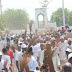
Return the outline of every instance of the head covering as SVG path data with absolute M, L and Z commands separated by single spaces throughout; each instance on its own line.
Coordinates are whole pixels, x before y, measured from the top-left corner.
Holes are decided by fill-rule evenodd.
M 65 38 L 67 36 L 63 35 L 61 35 Z
M 46 35 L 46 38 L 49 39 L 50 39 L 49 35 Z
M 22 44 L 21 48 L 26 48 L 27 47 L 26 44 Z
M 12 35 L 11 38 L 14 38 L 15 36 L 16 35 Z
M 57 40 L 53 37 L 52 39 L 51 37 L 51 41 L 54 41 Z
M 42 41 L 44 41 L 44 39 L 42 38 L 39 39 Z
M 2 55 L 2 52 L 0 52 L 0 55 Z
M 60 39 L 64 39 L 64 36 L 60 36 Z
M 45 43 L 40 43 L 40 45 L 45 45 Z
M 52 43 L 50 41 L 46 41 L 46 45 L 50 45 Z
M 68 56 L 68 60 L 72 57 L 72 53 L 71 52 Z
M 72 52 L 72 50 L 68 48 L 67 47 L 66 52 Z
M 70 38 L 67 39 L 68 43 L 70 41 L 72 41 L 72 39 Z

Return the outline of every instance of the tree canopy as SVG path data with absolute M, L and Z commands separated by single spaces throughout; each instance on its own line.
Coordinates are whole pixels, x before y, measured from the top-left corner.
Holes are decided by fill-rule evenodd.
M 55 12 L 52 13 L 51 18 L 51 22 L 56 22 L 57 26 L 63 26 L 63 15 L 62 8 L 58 8 Z M 72 24 L 72 11 L 71 11 L 66 8 L 64 9 L 65 13 L 65 22 L 66 26 L 71 26 Z
M 4 11 L 3 14 L 3 23 L 5 28 L 12 29 L 24 29 L 29 22 L 29 18 L 28 14 L 25 10 L 17 9 L 8 9 Z

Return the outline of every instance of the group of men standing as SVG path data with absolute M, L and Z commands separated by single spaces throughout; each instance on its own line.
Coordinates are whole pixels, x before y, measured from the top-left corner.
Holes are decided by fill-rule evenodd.
M 53 33 L 47 33 L 49 32 L 43 33 L 38 33 L 31 35 L 33 37 L 30 37 L 30 35 L 27 35 L 26 39 L 24 39 L 20 36 L 15 35 L 11 35 L 1 36 L 0 47 L 0 72 L 62 72 L 62 68 L 65 63 L 68 62 L 71 64 L 72 64 L 72 39 L 71 35 L 68 38 L 68 34 L 72 34 L 70 33 L 72 32 L 65 33 L 65 30 L 60 30 L 62 31 L 56 31 Z M 64 69 L 63 71 L 65 72 Z

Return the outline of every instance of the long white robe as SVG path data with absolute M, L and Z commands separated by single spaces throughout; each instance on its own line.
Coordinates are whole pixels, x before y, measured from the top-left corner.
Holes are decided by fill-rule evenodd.
M 56 51 L 55 51 L 52 58 L 53 63 L 55 71 L 58 71 L 58 67 L 60 64 L 60 60 L 58 55 Z
M 52 58 L 53 63 L 55 71 L 57 72 L 58 70 L 58 66 L 60 66 L 60 59 L 58 55 L 57 48 L 58 47 L 54 47 L 54 49 L 52 46 L 52 50 L 56 50 L 55 51 Z
M 37 61 L 38 52 L 40 49 L 40 45 L 38 44 L 34 45 L 36 46 L 32 46 L 33 54 L 33 55 Z
M 65 50 L 66 52 L 66 47 L 67 43 L 63 42 L 64 43 L 60 42 L 58 46 L 59 50 L 59 56 L 61 61 L 67 60 L 66 59 L 66 53 Z
M 38 53 L 39 60 L 41 67 L 43 65 L 44 55 L 44 50 L 39 50 Z

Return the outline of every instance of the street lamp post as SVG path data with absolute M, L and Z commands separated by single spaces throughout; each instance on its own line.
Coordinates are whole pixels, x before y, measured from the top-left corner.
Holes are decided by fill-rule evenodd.
M 65 29 L 65 18 L 64 7 L 64 0 L 62 0 L 62 4 L 63 14 L 63 25 Z

